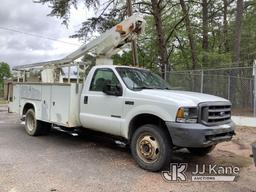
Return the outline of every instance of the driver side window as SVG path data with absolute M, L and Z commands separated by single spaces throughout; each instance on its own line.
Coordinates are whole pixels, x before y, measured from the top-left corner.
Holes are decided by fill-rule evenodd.
M 112 70 L 110 69 L 105 68 L 101 69 L 97 69 L 94 74 L 90 87 L 90 91 L 103 91 L 103 88 L 105 84 L 109 84 L 114 87 L 119 86 L 120 86 L 120 84 L 116 76 Z

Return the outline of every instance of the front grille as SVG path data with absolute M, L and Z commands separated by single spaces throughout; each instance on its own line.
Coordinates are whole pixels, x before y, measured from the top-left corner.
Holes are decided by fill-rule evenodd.
M 221 123 L 230 121 L 231 117 L 231 104 L 226 102 L 217 102 L 215 103 L 206 103 L 200 104 L 200 107 L 201 115 L 200 115 L 202 123 L 209 125 L 221 124 L 219 123 Z

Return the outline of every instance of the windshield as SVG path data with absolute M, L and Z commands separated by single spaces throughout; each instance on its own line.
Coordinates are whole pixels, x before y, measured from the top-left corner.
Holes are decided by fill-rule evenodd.
M 116 67 L 117 71 L 121 77 L 123 81 L 129 89 L 133 90 L 150 89 L 170 89 L 170 85 L 166 82 L 159 76 L 149 71 L 144 69 L 132 68 L 120 67 Z

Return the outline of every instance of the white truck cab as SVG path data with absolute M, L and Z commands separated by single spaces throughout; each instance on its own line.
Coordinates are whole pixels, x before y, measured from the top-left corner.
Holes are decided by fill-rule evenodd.
M 217 143 L 226 141 L 230 141 L 235 133 L 235 126 L 231 119 L 231 104 L 228 100 L 218 97 L 205 94 L 190 92 L 173 90 L 162 78 L 146 69 L 124 66 L 107 65 L 108 59 L 98 60 L 98 65 L 94 66 L 89 72 L 83 84 L 78 81 L 76 83 L 66 82 L 68 83 L 45 82 L 34 83 L 28 82 L 18 82 L 13 84 L 13 94 L 10 98 L 9 111 L 19 113 L 21 117 L 25 119 L 25 129 L 29 135 L 35 136 L 48 133 L 52 125 L 56 125 L 62 128 L 82 128 L 89 129 L 106 133 L 124 138 L 129 145 L 133 156 L 139 166 L 146 170 L 157 171 L 161 169 L 171 162 L 173 150 L 179 148 L 186 148 L 192 153 L 199 155 L 204 155 L 212 151 Z M 103 36 L 103 47 L 97 49 L 101 54 L 105 52 L 111 55 L 108 49 L 103 49 L 104 46 L 113 49 L 118 48 L 134 36 L 133 29 L 136 34 L 140 30 L 136 29 L 143 23 L 141 18 L 134 17 L 131 19 L 132 24 L 124 22 L 129 27 L 123 27 L 128 31 L 126 36 L 122 26 L 117 27 L 121 39 L 113 44 L 109 43 L 106 39 L 111 39 L 112 33 L 117 30 L 114 28 Z M 61 60 L 36 64 L 33 67 L 55 65 L 63 65 L 81 56 L 88 47 L 95 48 L 95 45 L 99 45 L 101 41 L 96 39 L 95 43 L 83 47 Z M 30 67 L 27 65 L 17 69 L 24 69 Z
M 156 121 L 167 129 L 172 141 L 173 146 L 200 148 L 212 146 L 221 141 L 230 140 L 234 132 L 234 124 L 231 119 L 231 104 L 228 100 L 215 96 L 192 92 L 171 90 L 170 86 L 158 76 L 145 69 L 121 66 L 115 66 L 98 66 L 93 68 L 90 72 L 87 78 L 81 95 L 80 106 L 80 119 L 82 126 L 101 131 L 115 135 L 121 136 L 129 140 L 135 128 L 133 127 L 137 124 L 141 126 L 146 123 L 156 123 Z

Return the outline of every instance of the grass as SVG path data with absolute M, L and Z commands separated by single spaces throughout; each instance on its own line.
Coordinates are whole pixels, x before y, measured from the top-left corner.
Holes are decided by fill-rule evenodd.
M 8 101 L 2 98 L 0 98 L 0 104 L 7 104 L 8 102 Z

